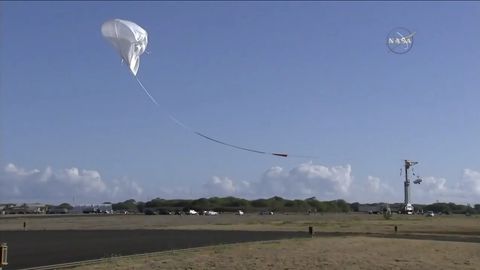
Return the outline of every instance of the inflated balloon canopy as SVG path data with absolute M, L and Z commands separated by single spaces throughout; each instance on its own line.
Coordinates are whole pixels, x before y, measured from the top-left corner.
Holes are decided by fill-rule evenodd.
M 102 34 L 116 49 L 122 58 L 128 65 L 134 76 L 137 74 L 140 61 L 140 55 L 144 53 L 148 43 L 148 34 L 143 28 L 133 22 L 120 19 L 114 19 L 106 22 L 102 25 L 101 30 Z

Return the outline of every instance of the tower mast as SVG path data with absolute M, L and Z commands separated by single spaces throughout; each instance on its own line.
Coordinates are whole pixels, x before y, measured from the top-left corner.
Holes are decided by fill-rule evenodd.
M 410 185 L 409 172 L 410 167 L 414 166 L 414 165 L 418 164 L 418 162 L 407 160 L 405 160 L 405 172 L 404 191 L 404 195 L 405 213 L 410 214 L 414 213 L 413 212 L 413 207 L 410 202 Z

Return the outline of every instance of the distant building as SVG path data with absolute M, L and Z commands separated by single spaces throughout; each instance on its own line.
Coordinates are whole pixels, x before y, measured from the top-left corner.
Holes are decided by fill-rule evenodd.
M 8 214 L 8 209 L 9 209 L 14 206 L 16 205 L 14 204 L 1 204 L 0 207 L 0 214 L 4 215 L 7 214 Z
M 38 203 L 32 203 L 32 204 L 12 205 L 5 206 L 3 210 L 6 214 L 45 214 L 48 208 L 47 205 Z

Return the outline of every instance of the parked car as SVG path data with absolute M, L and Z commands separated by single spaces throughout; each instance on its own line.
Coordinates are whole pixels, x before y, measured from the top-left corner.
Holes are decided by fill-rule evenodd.
M 206 212 L 205 210 L 204 215 L 210 215 L 208 216 L 214 215 L 218 215 L 218 212 L 211 210 L 207 211 Z
M 435 215 L 433 211 L 428 211 L 426 214 L 427 217 L 434 217 Z
M 242 210 L 238 210 L 236 214 L 237 215 L 244 215 L 244 212 Z
M 197 215 L 200 214 L 196 211 L 192 209 L 191 209 L 187 212 L 185 213 L 188 215 Z

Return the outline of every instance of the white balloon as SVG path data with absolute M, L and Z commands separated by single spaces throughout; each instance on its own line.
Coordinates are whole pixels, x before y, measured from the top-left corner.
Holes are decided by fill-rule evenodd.
M 148 35 L 146 31 L 135 23 L 130 21 L 118 19 L 114 19 L 106 22 L 102 25 L 101 30 L 103 37 L 106 39 L 115 47 L 122 58 L 128 65 L 134 76 L 137 74 L 140 61 L 140 55 L 144 53 L 148 42 Z

